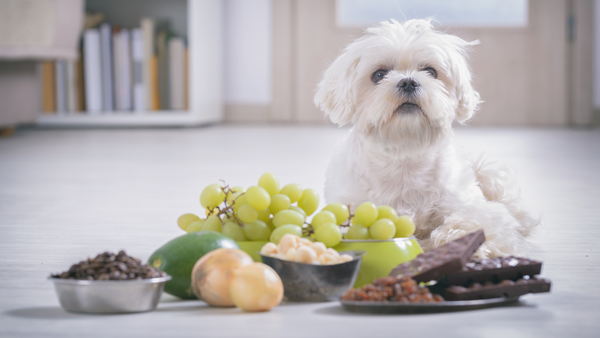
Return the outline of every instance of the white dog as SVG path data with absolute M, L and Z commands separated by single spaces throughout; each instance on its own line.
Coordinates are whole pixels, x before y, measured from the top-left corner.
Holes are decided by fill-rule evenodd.
M 435 31 L 428 20 L 410 20 L 403 24 L 393 20 L 368 29 L 366 35 L 350 44 L 326 71 L 315 96 L 315 104 L 321 108 L 333 122 L 341 126 L 352 122 L 354 126 L 347 138 L 337 146 L 326 175 L 325 197 L 328 202 L 341 202 L 354 208 L 365 201 L 392 206 L 401 214 L 411 215 L 417 227 L 415 234 L 426 250 L 453 240 L 477 229 L 485 229 L 486 241 L 476 255 L 482 258 L 513 254 L 523 254 L 528 246 L 524 239 L 539 222 L 524 211 L 519 202 L 519 190 L 508 171 L 500 166 L 481 160 L 469 160 L 458 156 L 451 143 L 453 122 L 464 123 L 472 117 L 480 102 L 479 94 L 472 88 L 470 71 L 466 59 L 467 50 L 478 42 L 467 42 L 457 37 Z

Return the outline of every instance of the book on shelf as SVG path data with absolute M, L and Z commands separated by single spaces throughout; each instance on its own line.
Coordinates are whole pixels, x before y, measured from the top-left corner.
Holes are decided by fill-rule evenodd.
M 139 27 L 127 28 L 113 26 L 108 23 L 102 23 L 99 27 L 86 29 L 82 35 L 79 60 L 60 60 L 43 62 L 40 69 L 42 92 L 42 111 L 46 113 L 57 113 L 81 111 L 90 114 L 100 114 L 115 111 L 119 112 L 165 110 L 188 110 L 188 51 L 184 37 L 172 35 L 166 22 L 143 18 Z
M 83 56 L 83 50 L 81 47 L 79 51 L 79 56 L 75 63 L 76 67 L 75 72 L 76 80 L 76 107 L 75 111 L 82 112 L 86 110 L 85 97 L 84 71 Z
M 78 107 L 77 99 L 78 101 L 77 84 L 78 86 L 77 77 L 77 60 L 66 60 L 65 63 L 66 70 L 65 74 L 66 76 L 65 80 L 66 82 L 65 86 L 66 100 L 66 110 L 69 112 L 75 112 L 78 110 L 77 105 Z
M 56 111 L 59 113 L 63 113 L 67 111 L 67 89 L 66 83 L 67 85 L 66 77 L 67 79 L 66 61 L 62 60 L 59 60 L 54 63 L 55 69 L 55 84 L 56 92 L 55 90 L 56 100 Z
M 185 48 L 184 53 L 184 106 L 184 110 L 188 110 L 189 108 L 189 56 L 189 52 L 188 48 Z
M 132 107 L 131 103 L 132 89 L 131 77 L 132 73 L 131 64 L 132 60 L 130 54 L 131 47 L 130 34 L 128 29 L 122 29 L 114 31 L 113 35 L 113 53 L 114 67 L 113 69 L 115 89 L 115 110 L 120 111 L 130 111 Z
M 185 93 L 186 89 L 184 83 L 186 80 L 185 74 L 186 70 L 184 66 L 185 62 L 185 47 L 183 39 L 184 38 L 174 37 L 169 39 L 168 48 L 168 52 L 169 60 L 168 58 L 169 90 L 169 97 L 170 109 L 177 110 L 181 110 L 185 109 Z
M 159 109 L 164 110 L 170 109 L 169 96 L 168 62 L 168 58 L 167 41 L 169 38 L 168 30 L 162 29 L 157 32 L 156 37 L 157 54 L 158 84 Z
M 154 41 L 153 37 L 154 33 L 154 21 L 149 18 L 143 18 L 140 23 L 142 36 L 143 55 L 142 66 L 142 81 L 144 85 L 145 93 L 145 105 L 148 109 L 153 110 L 154 103 L 153 96 L 152 69 L 152 58 L 154 55 Z
M 85 90 L 86 112 L 93 114 L 98 113 L 102 111 L 103 107 L 102 100 L 103 102 L 102 70 L 100 39 L 100 33 L 98 29 L 87 29 L 84 33 L 84 49 L 83 53 L 84 57 L 84 70 Z
M 45 61 L 41 63 L 41 75 L 42 109 L 42 113 L 54 113 L 56 110 L 55 77 L 55 69 L 54 62 L 50 61 Z
M 110 112 L 115 110 L 113 99 L 114 88 L 113 73 L 113 64 L 112 41 L 112 27 L 107 23 L 103 23 L 100 27 L 100 48 L 101 70 L 102 92 L 102 110 L 105 112 Z
M 146 63 L 144 60 L 144 52 L 143 35 L 140 28 L 132 29 L 132 51 L 131 49 L 133 72 L 133 111 L 142 111 L 146 110 L 147 104 L 146 96 L 147 94 L 144 78 L 144 67 Z

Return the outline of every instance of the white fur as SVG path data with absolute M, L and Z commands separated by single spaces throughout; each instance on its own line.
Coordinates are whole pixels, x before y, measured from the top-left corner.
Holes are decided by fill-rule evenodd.
M 478 42 L 467 42 L 457 37 L 435 31 L 428 20 L 411 20 L 402 24 L 393 20 L 368 29 L 366 35 L 350 44 L 326 71 L 315 96 L 315 102 L 333 122 L 341 126 L 352 122 L 354 126 L 347 138 L 337 146 L 326 175 L 325 197 L 328 202 L 342 202 L 354 208 L 365 201 L 392 206 L 401 214 L 412 215 L 417 227 L 415 234 L 426 250 L 438 246 L 481 228 L 486 232 L 486 242 L 476 254 L 482 258 L 513 254 L 523 254 L 527 247 L 525 238 L 539 222 L 524 211 L 519 202 L 519 190 L 508 171 L 500 165 L 481 159 L 470 159 L 457 155 L 452 145 L 452 122 L 464 123 L 472 116 L 480 103 L 479 94 L 473 89 L 466 57 L 468 48 Z M 413 96 L 405 95 L 396 85 L 406 77 L 413 77 L 420 85 Z M 409 100 L 420 107 L 418 113 L 404 113 L 399 107 Z M 388 70 L 387 75 L 377 84 L 371 79 L 372 74 L 380 69 Z M 437 78 L 426 72 L 425 67 L 433 67 L 437 72 Z

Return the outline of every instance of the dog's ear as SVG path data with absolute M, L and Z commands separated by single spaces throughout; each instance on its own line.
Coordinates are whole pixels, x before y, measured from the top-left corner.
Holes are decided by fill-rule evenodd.
M 318 85 L 314 100 L 315 105 L 321 109 L 330 119 L 335 124 L 342 126 L 351 122 L 356 109 L 355 102 L 354 88 L 357 74 L 356 70 L 360 60 L 360 55 L 354 53 L 351 48 L 347 48 L 344 53 L 335 60 L 325 72 L 322 80 Z
M 452 38 L 456 38 L 455 45 L 456 50 L 460 55 L 455 59 L 455 64 L 452 66 L 453 70 L 456 87 L 455 87 L 458 104 L 456 114 L 456 121 L 462 124 L 466 123 L 474 114 L 481 102 L 479 94 L 472 86 L 472 81 L 471 72 L 467 63 L 467 54 L 469 47 L 479 44 L 479 41 L 468 42 L 456 37 Z

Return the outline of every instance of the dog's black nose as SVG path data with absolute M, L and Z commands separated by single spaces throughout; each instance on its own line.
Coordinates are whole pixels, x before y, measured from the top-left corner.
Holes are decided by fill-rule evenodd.
M 414 78 L 409 77 L 402 79 L 398 84 L 398 88 L 402 91 L 408 94 L 413 93 L 418 86 L 419 88 L 420 84 Z

